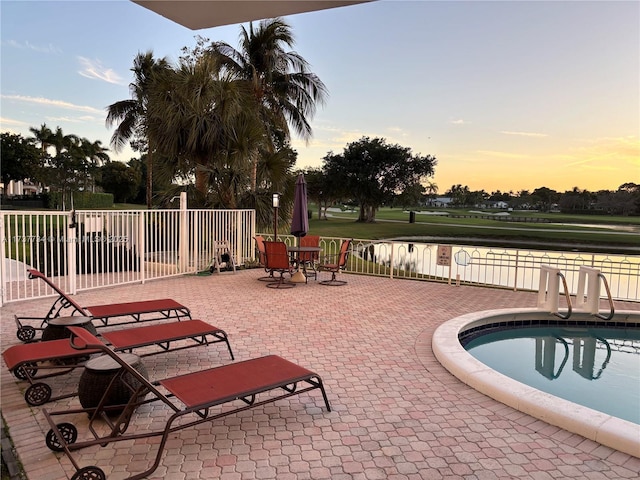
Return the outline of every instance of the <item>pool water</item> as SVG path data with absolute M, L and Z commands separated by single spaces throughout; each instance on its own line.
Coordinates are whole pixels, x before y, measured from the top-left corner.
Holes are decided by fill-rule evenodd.
M 491 330 L 475 336 L 464 344 L 464 348 L 474 357 L 496 371 L 537 389 L 570 401 L 635 423 L 640 425 L 640 330 L 619 328 L 558 327 L 546 326 Z

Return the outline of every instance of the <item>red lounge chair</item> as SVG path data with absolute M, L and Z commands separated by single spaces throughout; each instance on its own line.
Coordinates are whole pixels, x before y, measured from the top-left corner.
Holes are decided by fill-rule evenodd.
M 102 469 L 96 466 L 79 467 L 72 455 L 72 451 L 95 445 L 106 447 L 109 443 L 149 437 L 160 437 L 157 455 L 153 464 L 145 471 L 126 478 L 130 480 L 145 478 L 157 469 L 169 436 L 180 430 L 191 427 L 258 406 L 320 388 L 326 408 L 330 412 L 330 406 L 321 378 L 313 372 L 275 355 L 262 357 L 153 382 L 149 381 L 122 358 L 99 341 L 93 334 L 82 328 L 70 327 L 72 333 L 71 344 L 79 349 L 101 349 L 123 367 L 121 373 L 134 378 L 138 385 L 126 405 L 119 406 L 121 412 L 117 419 L 108 418 L 107 408 L 97 407 L 86 409 L 51 411 L 43 408 L 43 413 L 51 428 L 46 435 L 46 445 L 53 451 L 66 453 L 77 471 L 72 478 L 106 478 Z M 142 427 L 143 431 L 135 432 L 136 422 L 133 414 L 137 406 L 158 401 L 168 406 L 168 418 L 164 428 L 149 431 L 147 422 Z M 55 417 L 89 413 L 90 417 L 88 430 L 81 435 L 89 440 L 79 439 L 78 429 L 70 422 L 55 423 Z M 268 395 L 258 402 L 256 397 L 262 393 L 281 390 L 278 395 Z M 221 410 L 212 407 L 237 401 L 243 402 Z M 107 422 L 108 428 L 93 428 L 98 419 Z M 102 399 L 110 393 L 108 388 Z M 303 388 L 297 389 L 299 383 Z M 130 428 L 135 431 L 127 433 Z
M 192 318 L 189 309 L 172 299 L 159 299 L 134 302 L 99 305 L 83 307 L 78 304 L 42 273 L 34 269 L 27 269 L 30 279 L 40 278 L 59 295 L 45 317 L 16 317 L 17 331 L 17 337 L 22 341 L 27 342 L 35 340 L 36 330 L 43 330 L 50 319 L 63 316 L 81 315 L 91 317 L 95 320 L 99 320 L 101 324 L 96 326 L 106 326 L 111 319 L 122 317 L 128 317 L 128 321 L 118 323 L 122 324 L 172 318 Z M 26 321 L 40 321 L 41 323 L 38 328 L 22 323 Z
M 9 370 L 19 379 L 26 380 L 31 384 L 24 393 L 27 404 L 35 406 L 41 405 L 49 401 L 74 396 L 76 392 L 52 398 L 52 389 L 48 384 L 41 382 L 42 379 L 65 374 L 76 368 L 84 366 L 83 359 L 92 354 L 101 352 L 98 350 L 79 350 L 71 346 L 69 338 L 15 345 L 5 350 L 2 355 Z M 226 343 L 232 361 L 234 357 L 226 332 L 200 320 L 186 320 L 184 321 L 145 326 L 103 333 L 102 337 L 108 342 L 115 351 L 130 352 L 134 349 L 154 346 L 159 348 L 149 348 L 138 356 L 143 357 L 165 352 L 222 342 Z M 171 344 L 180 340 L 190 340 L 186 343 L 171 349 Z M 47 371 L 47 373 L 36 376 L 39 370 Z

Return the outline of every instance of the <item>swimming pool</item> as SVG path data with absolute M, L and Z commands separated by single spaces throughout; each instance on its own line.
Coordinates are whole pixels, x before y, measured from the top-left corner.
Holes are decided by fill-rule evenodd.
M 478 360 L 499 372 L 532 387 L 559 397 L 632 422 L 640 425 L 640 329 L 620 328 L 585 327 L 557 325 L 513 328 L 489 328 L 484 331 L 476 331 L 472 337 L 459 337 L 465 349 Z
M 478 360 L 465 350 L 459 338 L 474 338 L 487 328 L 497 330 L 507 327 L 522 328 L 540 327 L 556 328 L 560 319 L 537 309 L 504 309 L 471 313 L 451 320 L 440 326 L 435 332 L 432 339 L 432 347 L 437 360 L 460 380 L 479 391 L 522 412 L 631 455 L 640 456 L 640 429 L 638 425 L 628 420 L 559 397 L 513 379 Z M 586 328 L 612 326 L 616 328 L 640 328 L 640 311 L 617 312 L 613 320 L 607 323 L 590 315 L 574 312 L 562 328 Z M 558 356 L 559 363 L 553 362 L 553 372 L 548 363 L 546 373 L 553 376 L 562 364 L 564 346 L 561 341 Z M 535 362 L 535 355 L 529 362 Z M 547 362 L 552 357 L 548 353 Z M 594 374 L 598 373 L 599 365 Z

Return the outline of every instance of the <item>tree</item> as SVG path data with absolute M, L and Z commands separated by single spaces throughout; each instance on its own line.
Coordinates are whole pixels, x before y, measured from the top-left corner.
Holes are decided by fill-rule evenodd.
M 29 178 L 33 179 L 38 175 L 38 171 L 41 165 L 41 154 L 31 139 L 26 139 L 18 134 L 12 134 L 4 131 L 1 135 L 1 145 L 2 159 L 1 178 L 6 188 L 11 180 L 20 181 Z
M 430 201 L 431 200 L 435 199 L 439 189 L 438 185 L 434 182 L 428 181 L 425 187 L 425 192 Z
M 597 197 L 586 190 L 581 191 L 578 187 L 574 187 L 571 191 L 567 191 L 558 198 L 558 206 L 562 212 L 576 212 L 583 213 L 592 209 Z
M 134 199 L 140 187 L 142 178 L 140 169 L 131 167 L 121 162 L 110 162 L 100 167 L 100 179 L 97 183 L 108 193 L 114 194 L 114 201 L 118 203 L 126 203 Z
M 110 161 L 110 156 L 106 153 L 109 149 L 102 146 L 102 142 L 99 140 L 92 142 L 86 138 L 82 138 L 81 143 L 81 149 L 88 161 L 88 178 L 91 187 L 91 191 L 95 191 L 96 176 L 102 164 Z
M 51 190 L 61 192 L 63 204 L 66 200 L 66 196 L 69 191 L 76 190 L 86 183 L 88 168 L 88 161 L 82 149 L 80 136 L 72 134 L 65 134 L 61 128 L 57 127 L 55 131 L 50 131 L 48 138 L 42 137 L 42 133 L 47 130 L 43 125 L 40 131 L 32 129 L 30 130 L 41 136 L 40 141 L 47 149 L 50 145 L 54 150 L 56 155 L 52 156 L 47 152 L 43 158 L 44 162 L 40 177 L 41 181 L 49 186 Z
M 153 52 L 149 51 L 145 53 L 138 53 L 134 59 L 134 65 L 131 70 L 134 74 L 134 80 L 130 85 L 131 99 L 119 101 L 108 106 L 108 112 L 106 122 L 108 129 L 114 124 L 118 124 L 111 138 L 111 144 L 116 152 L 120 151 L 125 144 L 131 140 L 135 141 L 140 148 L 144 149 L 146 143 L 147 163 L 147 194 L 146 201 L 148 210 L 152 208 L 153 176 L 153 155 L 155 146 L 146 142 L 147 136 L 147 131 L 149 124 L 147 116 L 148 100 L 148 92 L 154 76 L 168 68 L 168 62 L 165 58 L 161 59 L 154 59 Z
M 304 174 L 307 185 L 307 195 L 309 199 L 315 202 L 318 206 L 318 219 L 323 220 L 327 220 L 326 212 L 327 208 L 340 199 L 340 193 L 335 187 L 336 183 L 330 179 L 322 169 L 318 168 L 316 169 L 310 169 L 306 171 L 298 172 Z
M 413 155 L 410 148 L 397 145 L 388 145 L 384 139 L 363 137 L 359 140 L 348 144 L 342 155 L 335 155 L 331 152 L 323 158 L 323 164 L 324 170 L 328 176 L 341 186 L 342 190 L 349 192 L 352 197 L 356 199 L 360 207 L 360 212 L 357 222 L 375 223 L 375 214 L 378 208 L 386 202 L 391 201 L 394 195 L 398 192 L 433 175 L 436 162 L 435 157 L 429 156 Z
M 596 205 L 598 209 L 603 210 L 610 214 L 623 215 L 640 215 L 640 185 L 630 182 L 620 185 L 620 187 L 614 192 L 608 191 L 601 191 L 596 193 Z
M 44 159 L 47 154 L 47 149 L 49 145 L 49 141 L 53 134 L 53 132 L 43 123 L 38 130 L 34 126 L 29 129 L 34 135 L 33 140 L 40 143 L 41 154 L 41 158 Z
M 394 203 L 405 209 L 418 206 L 422 201 L 426 191 L 426 189 L 420 182 L 414 182 L 416 183 L 407 186 L 396 198 Z
M 215 58 L 207 54 L 195 55 L 182 57 L 178 66 L 174 68 L 167 68 L 161 75 L 157 75 L 149 90 L 148 124 L 147 133 L 159 152 L 172 161 L 173 165 L 167 164 L 173 175 L 185 177 L 195 176 L 195 188 L 203 200 L 208 197 L 212 186 L 226 208 L 236 208 L 237 191 L 244 188 L 250 170 L 248 155 L 263 136 L 246 83 L 222 74 Z
M 239 51 L 224 42 L 213 42 L 209 50 L 218 58 L 223 69 L 233 74 L 235 78 L 241 79 L 249 85 L 257 114 L 264 129 L 263 139 L 266 143 L 266 150 L 273 152 L 279 143 L 290 140 L 289 124 L 298 135 L 307 140 L 312 136 L 312 130 L 308 120 L 314 115 L 316 103 L 323 103 L 327 94 L 326 87 L 316 75 L 308 71 L 309 65 L 305 59 L 295 52 L 285 50 L 294 46 L 294 39 L 290 26 L 280 18 L 261 21 L 256 30 L 251 22 L 248 30 L 241 26 L 240 45 Z M 251 154 L 252 167 L 251 174 L 251 190 L 257 189 L 258 149 L 254 149 Z
M 539 187 L 534 190 L 531 195 L 532 199 L 535 203 L 537 207 L 544 211 L 550 211 L 553 205 L 557 202 L 559 198 L 559 194 L 554 190 L 550 189 L 546 187 Z
M 281 214 L 287 214 L 288 192 L 293 184 L 291 171 L 298 154 L 289 147 L 288 141 L 281 139 L 271 145 L 277 148 L 266 145 L 264 125 L 260 121 L 250 84 L 220 67 L 219 58 L 206 50 L 197 47 L 180 58 L 180 64 L 156 76 L 149 93 L 148 117 L 151 121 L 147 132 L 165 161 L 161 170 L 168 176 L 182 179 L 192 204 L 222 208 L 252 208 L 256 210 L 258 225 L 269 225 L 272 221 L 271 192 L 276 191 L 283 192 Z M 256 188 L 251 188 L 251 178 L 255 175 Z M 195 190 L 188 187 L 195 177 Z M 252 160 L 256 155 L 261 160 L 256 165 Z
M 460 184 L 456 184 L 458 185 L 453 185 L 450 189 L 445 192 L 445 196 L 446 195 L 452 199 L 452 204 L 456 206 L 465 206 L 470 204 L 471 192 L 468 186 L 463 186 Z

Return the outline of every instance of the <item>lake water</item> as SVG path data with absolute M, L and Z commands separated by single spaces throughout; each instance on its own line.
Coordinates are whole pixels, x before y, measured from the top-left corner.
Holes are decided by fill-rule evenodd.
M 438 257 L 438 245 L 421 243 L 387 242 L 380 242 L 373 244 L 360 246 L 359 250 L 362 257 L 384 266 L 393 266 L 395 276 L 409 276 L 413 273 L 446 280 L 452 283 L 456 282 L 507 287 L 523 290 L 539 290 L 540 266 L 544 264 L 558 267 L 566 278 L 570 292 L 576 293 L 579 267 L 584 265 L 599 269 L 605 276 L 614 299 L 640 301 L 640 256 L 626 255 L 613 255 L 571 252 L 563 252 L 459 246 L 452 245 L 449 258 L 451 265 L 442 265 L 442 259 Z

